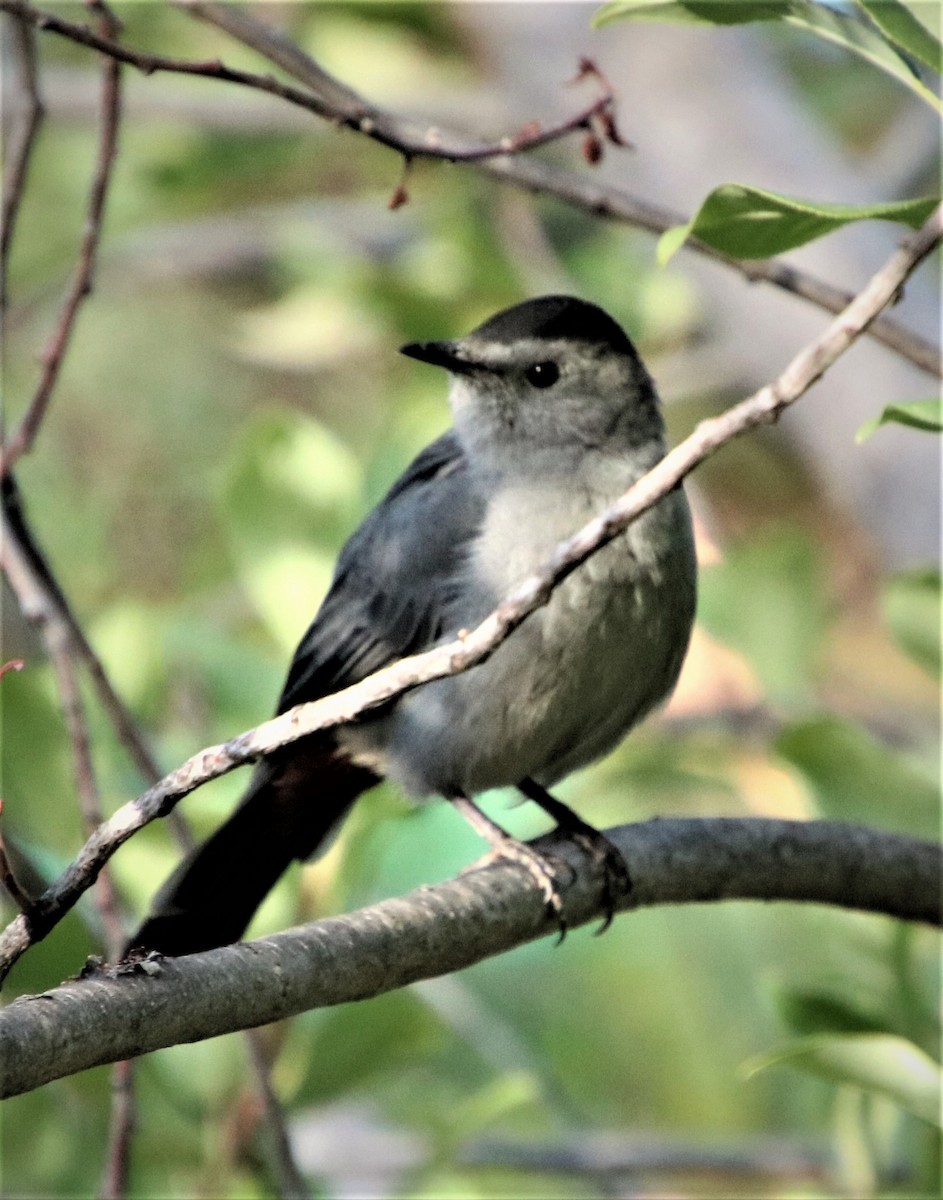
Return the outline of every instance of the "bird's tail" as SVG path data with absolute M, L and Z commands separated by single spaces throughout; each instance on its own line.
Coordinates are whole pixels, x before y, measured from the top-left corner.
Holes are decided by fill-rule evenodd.
M 379 781 L 371 771 L 350 762 L 332 743 L 312 738 L 310 745 L 302 741 L 261 762 L 239 807 L 223 825 L 185 858 L 161 888 L 144 923 L 128 941 L 126 949 L 154 950 L 169 956 L 181 956 L 233 943 L 241 937 L 258 907 L 292 861 L 308 859 L 326 841 L 360 794 Z

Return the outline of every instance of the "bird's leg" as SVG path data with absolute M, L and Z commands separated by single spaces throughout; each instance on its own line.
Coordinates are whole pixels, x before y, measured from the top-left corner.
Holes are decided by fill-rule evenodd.
M 620 850 L 601 832 L 583 820 L 571 809 L 531 778 L 526 778 L 518 784 L 518 789 L 524 796 L 537 804 L 557 822 L 558 829 L 568 836 L 589 854 L 593 863 L 601 867 L 604 879 L 603 904 L 606 915 L 596 934 L 604 932 L 612 922 L 618 900 L 632 891 L 632 883 L 626 862 Z
M 536 882 L 546 903 L 548 915 L 555 919 L 559 927 L 561 942 L 566 932 L 566 925 L 562 915 L 562 901 L 558 886 L 553 861 L 542 855 L 528 844 L 513 837 L 483 811 L 473 800 L 462 794 L 452 794 L 447 797 L 453 805 L 491 846 L 494 857 L 507 859 L 522 866 Z

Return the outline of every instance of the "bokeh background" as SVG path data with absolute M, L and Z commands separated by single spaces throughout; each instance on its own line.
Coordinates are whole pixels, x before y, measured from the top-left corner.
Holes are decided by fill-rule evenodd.
M 269 716 L 289 657 L 327 585 L 338 546 L 418 450 L 449 423 L 441 377 L 395 354 L 410 339 L 460 335 L 501 307 L 542 291 L 570 290 L 602 304 L 627 326 L 659 382 L 672 440 L 774 376 L 828 318 L 808 305 L 685 252 L 659 268 L 652 236 L 492 182 L 464 167 L 416 162 L 406 180 L 409 203 L 387 208 L 402 171 L 396 155 L 270 98 L 216 82 L 126 71 L 126 109 L 94 292 L 82 311 L 50 414 L 17 474 L 32 524 L 93 643 L 165 768 Z M 633 913 L 599 939 L 582 930 L 380 999 L 306 1015 L 269 1031 L 274 1083 L 292 1118 L 300 1158 L 324 1196 L 933 1195 L 937 1173 L 935 1133 L 902 1103 L 824 1072 L 804 1037 L 879 1030 L 936 1053 L 936 940 L 932 932 L 852 913 L 794 906 L 732 904 Z M 935 380 L 865 339 L 777 426 L 729 446 L 691 479 L 703 563 L 698 632 L 675 701 L 603 763 L 566 781 L 559 794 L 598 826 L 668 813 L 842 817 L 929 837 L 937 831 L 939 449 L 931 435 L 888 426 L 860 445 L 855 431 L 886 404 L 934 394 Z M 939 143 L 934 115 L 896 82 L 837 48 L 778 25 L 723 29 L 626 23 L 593 30 L 589 3 L 268 4 L 251 6 L 346 82 L 385 106 L 490 139 L 571 113 L 592 91 L 566 85 L 588 53 L 617 87 L 621 130 L 635 145 L 589 168 L 575 139 L 544 154 L 686 214 L 717 184 L 738 181 L 819 200 L 863 202 L 919 195 L 936 186 Z M 94 156 L 99 80 L 93 55 L 46 34 L 38 43 L 47 110 L 15 239 L 3 374 L 7 428 L 22 415 L 76 255 Z M 132 1195 L 246 1197 L 271 1194 L 269 1160 L 241 1037 L 155 1053 L 140 1065 Z M 252 925 L 256 935 L 448 878 L 482 851 L 474 836 L 446 805 L 412 808 L 390 788 L 364 799 L 330 853 L 280 885 Z M 23 657 L 26 669 L 2 680 L 4 827 L 39 871 L 53 878 L 82 843 L 67 742 L 42 644 L 4 591 L 4 658 Z M 3 1128 L 4 1195 L 94 1195 L 103 1165 L 110 1073 L 103 1068 L 7 1103 Z M 172 7 L 144 2 L 117 6 L 129 45 L 265 71 L 258 57 Z M 100 918 L 89 896 L 11 975 L 9 995 L 51 988 L 101 948 Z M 855 289 L 885 260 L 901 230 L 875 222 L 847 228 L 790 256 L 833 283 Z M 178 857 L 169 832 L 152 826 L 119 851 L 112 870 L 131 923 Z M 109 812 L 143 787 L 89 694 L 96 767 Z M 228 813 L 245 781 L 236 775 L 199 790 L 182 807 L 200 835 Z M 929 336 L 939 323 L 934 269 L 909 283 L 895 318 Z M 498 793 L 489 809 L 523 837 L 544 828 L 534 813 Z M 635 1171 L 605 1172 L 606 1153 L 643 1151 Z M 559 1169 L 568 1150 L 601 1169 Z M 55 12 L 84 21 L 82 5 L 55 4 Z

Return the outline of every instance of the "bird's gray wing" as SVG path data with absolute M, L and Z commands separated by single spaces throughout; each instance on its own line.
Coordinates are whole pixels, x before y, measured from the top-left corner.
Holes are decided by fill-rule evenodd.
M 451 631 L 443 625 L 465 557 L 484 516 L 484 501 L 472 485 L 466 459 L 454 432 L 448 432 L 424 449 L 347 542 L 339 556 L 332 585 L 320 609 L 296 650 L 278 707 L 279 712 L 351 685 L 390 662 L 429 647 Z

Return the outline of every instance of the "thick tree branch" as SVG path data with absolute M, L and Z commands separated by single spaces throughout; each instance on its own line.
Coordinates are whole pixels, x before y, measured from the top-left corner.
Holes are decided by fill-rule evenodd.
M 0 11 L 6 11 L 31 24 L 110 55 L 148 74 L 161 71 L 206 77 L 264 92 L 300 107 L 325 120 L 381 143 L 407 159 L 429 158 L 460 162 L 499 181 L 558 199 L 595 216 L 620 221 L 659 234 L 688 220 L 685 216 L 603 184 L 588 174 L 568 171 L 519 153 L 581 127 L 595 115 L 610 113 L 611 96 L 605 94 L 594 106 L 554 129 L 522 132 L 491 146 L 404 119 L 376 107 L 330 75 L 299 48 L 245 12 L 203 2 L 180 4 L 202 17 L 216 23 L 306 85 L 305 91 L 264 75 L 228 68 L 221 61 L 195 62 L 133 50 L 100 37 L 87 28 L 38 9 L 23 0 L 0 0 Z M 684 248 L 705 255 L 739 272 L 751 282 L 767 282 L 837 315 L 850 302 L 852 294 L 778 260 L 744 261 L 733 259 L 693 238 Z M 870 325 L 869 334 L 937 378 L 941 372 L 939 351 L 931 343 L 884 316 Z
M 1 1096 L 17 1094 L 96 1065 L 287 1018 L 302 1011 L 366 998 L 464 967 L 557 930 L 530 876 L 513 863 L 487 858 L 459 878 L 354 912 L 252 942 L 179 959 L 149 958 L 136 968 L 127 965 L 15 1001 L 0 1014 Z M 797 822 L 751 818 L 654 819 L 607 831 L 626 859 L 635 886 L 623 908 L 737 899 L 810 901 L 885 913 L 909 920 L 940 923 L 940 848 L 909 838 L 839 822 Z M 570 928 L 602 916 L 601 881 L 594 866 L 572 845 L 550 835 L 536 845 L 566 862 L 573 872 L 563 888 L 563 917 Z
M 334 695 L 294 709 L 227 742 L 198 753 L 135 800 L 123 806 L 90 837 L 77 857 L 28 912 L 16 917 L 0 937 L 0 980 L 33 941 L 41 939 L 75 903 L 118 847 L 148 822 L 169 812 L 179 799 L 204 783 L 313 732 L 342 723 L 425 682 L 464 671 L 486 660 L 496 647 L 535 610 L 547 602 L 555 587 L 596 551 L 613 539 L 721 446 L 757 426 L 774 422 L 783 410 L 803 395 L 891 301 L 905 280 L 943 237 L 943 205 L 939 206 L 918 233 L 906 239 L 847 309 L 794 358 L 777 380 L 715 418 L 707 420 L 611 506 L 560 546 L 544 568 L 527 579 L 479 626 L 454 641 L 390 665 L 361 682 Z

